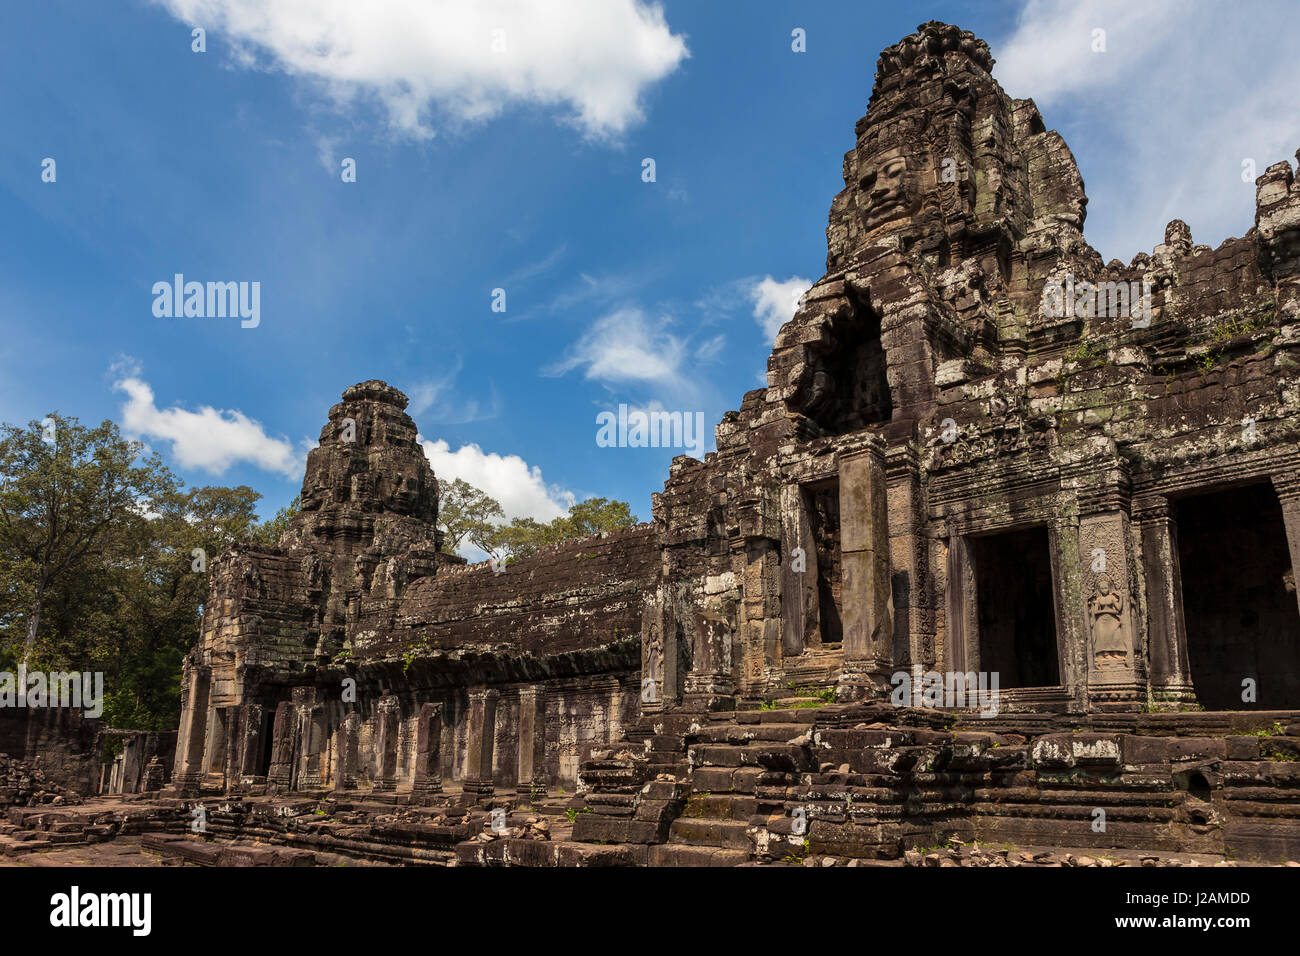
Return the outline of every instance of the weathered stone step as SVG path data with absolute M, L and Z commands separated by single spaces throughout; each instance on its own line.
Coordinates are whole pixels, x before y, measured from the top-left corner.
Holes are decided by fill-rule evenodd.
M 754 796 L 731 794 L 717 794 L 704 792 L 692 794 L 688 799 L 682 816 L 694 819 L 724 819 L 746 821 L 758 813 L 757 800 Z
M 673 821 L 670 831 L 669 843 L 718 847 L 749 851 L 752 844 L 748 832 L 748 823 L 743 821 L 725 819 L 717 820 L 680 817 Z
M 693 765 L 697 767 L 764 767 L 786 771 L 806 768 L 809 757 L 802 746 L 791 744 L 762 741 L 757 743 L 744 745 L 722 744 L 697 744 L 690 748 Z
M 772 723 L 770 724 L 722 724 L 701 728 L 699 732 L 691 736 L 694 742 L 704 744 L 744 744 L 754 741 L 768 741 L 785 743 L 808 734 L 807 724 L 787 723 Z
M 745 850 L 730 849 L 702 846 L 668 844 L 650 847 L 650 865 L 670 867 L 724 867 L 737 866 L 748 861 L 750 854 Z
M 50 848 L 53 844 L 48 840 L 36 838 L 35 834 L 31 834 L 31 839 L 15 839 L 11 837 L 0 837 L 0 851 L 3 855 L 13 857 Z M 19 836 L 27 836 L 27 833 L 20 833 Z
M 735 769 L 724 767 L 698 767 L 693 770 L 691 777 L 693 790 L 720 793 L 729 793 L 754 794 L 757 786 L 764 775 L 763 768 L 747 767 Z
M 735 713 L 735 722 L 739 724 L 757 724 L 782 723 L 812 725 L 816 720 L 819 711 L 825 708 L 799 708 L 801 709 L 756 710 Z

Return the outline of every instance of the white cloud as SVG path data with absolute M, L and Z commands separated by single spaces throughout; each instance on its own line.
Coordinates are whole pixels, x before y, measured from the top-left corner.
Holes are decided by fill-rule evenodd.
M 484 452 L 477 444 L 467 444 L 453 451 L 445 440 L 430 441 L 421 436 L 419 440 L 439 482 L 447 482 L 459 478 L 475 486 L 499 502 L 508 520 L 518 517 L 530 517 L 540 522 L 548 522 L 565 514 L 576 499 L 572 492 L 545 484 L 539 467 L 529 465 L 519 456 Z
M 1213 245 L 1249 230 L 1254 220 L 1254 178 L 1243 181 L 1243 160 L 1252 159 L 1258 175 L 1274 162 L 1291 158 L 1300 142 L 1300 113 L 1294 95 L 1294 52 L 1300 33 L 1293 3 L 1265 0 L 1251 5 L 1247 16 L 1239 5 L 1186 2 L 1133 3 L 1129 0 L 1102 0 L 1084 5 L 1070 0 L 1031 0 L 1024 8 L 1010 37 L 992 47 L 998 62 L 993 73 L 1012 97 L 1032 97 L 1043 111 L 1047 128 L 1059 128 L 1079 160 L 1090 198 L 1086 237 L 1105 259 L 1128 259 L 1162 241 L 1166 222 L 1179 217 L 1190 225 L 1195 241 Z M 1105 29 L 1106 52 L 1092 52 L 1093 30 Z
M 749 295 L 754 304 L 753 313 L 769 343 L 773 343 L 781 327 L 792 318 L 797 309 L 800 298 L 812 286 L 812 281 L 797 275 L 785 280 L 777 280 L 769 275 L 750 286 Z
M 561 375 L 576 368 L 585 367 L 585 378 L 610 382 L 632 382 L 671 385 L 679 384 L 681 366 L 686 353 L 685 343 L 664 329 L 669 320 L 662 317 L 658 323 L 653 322 L 641 308 L 625 307 L 597 320 L 574 345 L 567 357 L 543 370 L 546 375 Z
M 177 405 L 164 409 L 158 408 L 152 388 L 138 376 L 138 371 L 120 364 L 113 369 L 120 376 L 113 383 L 114 390 L 122 392 L 128 397 L 122 408 L 122 426 L 127 435 L 171 443 L 172 456 L 178 465 L 220 475 L 233 465 L 243 462 L 293 478 L 300 478 L 304 469 L 306 452 L 312 443 L 306 442 L 296 451 L 288 439 L 270 437 L 261 424 L 236 410 L 219 410 L 206 405 L 193 412 Z
M 591 137 L 617 136 L 642 118 L 641 96 L 648 86 L 673 72 L 689 54 L 682 36 L 672 34 L 659 5 L 635 0 L 235 0 L 155 0 L 181 21 L 225 35 L 235 46 L 236 62 L 248 66 L 266 65 L 317 83 L 340 105 L 372 97 L 384 107 L 392 127 L 423 139 L 433 135 L 429 114 L 440 111 L 452 119 L 475 120 L 491 117 L 515 102 L 565 108 L 567 116 Z

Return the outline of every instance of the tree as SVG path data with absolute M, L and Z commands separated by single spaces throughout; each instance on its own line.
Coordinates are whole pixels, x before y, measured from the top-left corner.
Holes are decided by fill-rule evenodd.
M 251 539 L 256 544 L 267 547 L 276 547 L 283 533 L 287 531 L 293 518 L 301 511 L 301 494 L 294 497 L 289 504 L 278 510 L 275 516 L 268 521 L 258 525 L 252 529 Z
M 246 486 L 234 488 L 204 487 L 172 492 L 155 501 L 148 517 L 133 522 L 120 539 L 121 553 L 136 560 L 114 562 L 114 571 L 103 586 L 113 603 L 96 628 L 72 635 L 74 643 L 63 656 L 75 655 L 78 662 L 87 660 L 111 677 L 105 714 L 112 725 L 148 729 L 172 728 L 178 713 L 182 659 L 199 635 L 201 606 L 206 598 L 210 560 L 234 543 L 250 539 L 256 524 L 256 505 L 261 495 Z
M 629 504 L 622 501 L 599 498 L 589 498 L 572 506 L 566 516 L 555 521 L 562 524 L 565 537 L 579 537 L 635 525 L 637 521 L 636 516 L 631 514 Z
M 462 479 L 457 478 L 449 484 L 441 484 L 439 499 L 439 525 L 444 532 L 443 548 L 446 553 L 455 553 L 462 543 L 467 541 L 482 550 L 490 551 L 489 544 L 497 527 L 493 519 L 503 519 L 505 515 L 499 503 L 484 492 Z
M 139 443 L 123 439 L 114 423 L 107 420 L 91 430 L 74 419 L 54 413 L 41 422 L 31 421 L 26 430 L 6 424 L 0 427 L 0 548 L 5 554 L 8 571 L 22 579 L 13 583 L 14 594 L 21 595 L 26 626 L 22 658 L 25 664 L 33 654 L 48 596 L 76 567 L 87 571 L 104 558 L 116 534 L 141 516 L 141 509 L 174 490 L 176 482 L 155 454 L 137 463 L 143 449 Z
M 0 668 L 12 669 L 19 660 L 54 670 L 102 671 L 105 676 L 104 716 L 111 726 L 151 729 L 173 729 L 179 713 L 181 662 L 199 635 L 201 606 L 207 594 L 209 561 L 224 549 L 275 523 L 258 526 L 255 512 L 260 495 L 247 486 L 185 488 L 155 457 L 141 458 L 139 444 L 122 439 L 111 421 L 91 430 L 73 420 L 50 416 L 53 428 L 0 426 Z
M 506 563 L 533 554 L 542 547 L 574 538 L 634 525 L 638 522 L 626 502 L 601 498 L 591 498 L 571 506 L 568 513 L 544 525 L 531 518 L 517 518 L 508 524 L 496 527 L 480 546 L 497 560 Z

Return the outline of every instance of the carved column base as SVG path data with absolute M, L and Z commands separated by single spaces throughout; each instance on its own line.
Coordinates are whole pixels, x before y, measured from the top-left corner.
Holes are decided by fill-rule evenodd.
M 544 781 L 535 780 L 530 783 L 521 783 L 516 786 L 516 793 L 522 801 L 533 802 L 545 798 L 548 794 L 547 786 Z
M 1168 684 L 1160 686 L 1152 686 L 1149 691 L 1150 709 L 1160 711 L 1178 711 L 1188 709 L 1197 709 L 1199 704 L 1194 687 L 1189 683 L 1184 684 Z
M 1120 683 L 1091 684 L 1088 689 L 1089 709 L 1098 712 L 1139 712 L 1146 696 L 1146 690 L 1144 686 L 1135 681 Z
M 173 775 L 171 785 L 179 796 L 189 796 L 196 795 L 200 792 L 202 775 L 200 772 L 178 772 Z
M 462 791 L 466 794 L 474 795 L 480 798 L 489 797 L 495 795 L 495 787 L 491 780 L 486 781 L 472 778 L 466 778 L 462 784 Z
M 889 663 L 881 660 L 844 661 L 836 690 L 837 700 L 841 702 L 856 702 L 888 699 L 893 689 L 890 679 Z

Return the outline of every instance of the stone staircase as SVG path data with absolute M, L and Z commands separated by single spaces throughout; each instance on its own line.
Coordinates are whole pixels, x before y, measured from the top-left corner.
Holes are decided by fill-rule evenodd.
M 752 861 L 758 832 L 766 827 L 768 815 L 785 816 L 785 808 L 778 795 L 798 783 L 798 774 L 811 768 L 809 751 L 816 708 L 791 707 L 770 709 L 676 713 L 644 717 L 625 742 L 607 757 L 585 764 L 582 777 L 592 787 L 572 834 L 575 841 L 602 844 L 641 844 L 645 863 L 657 866 L 736 866 Z M 759 797 L 763 788 L 771 788 L 779 798 Z

